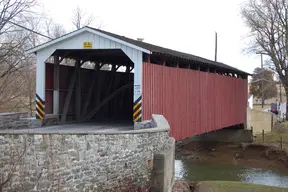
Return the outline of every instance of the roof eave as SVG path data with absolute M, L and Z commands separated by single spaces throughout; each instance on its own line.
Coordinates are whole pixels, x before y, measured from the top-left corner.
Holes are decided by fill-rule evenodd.
M 246 75 L 250 75 L 250 76 L 252 75 L 246 72 L 232 67 L 228 65 L 226 65 L 230 67 L 228 68 L 229 67 L 220 66 L 214 65 L 216 64 L 207 63 L 203 61 L 196 60 L 192 60 L 187 58 L 179 57 L 167 54 L 167 53 L 158 52 L 154 52 L 152 53 L 157 54 L 167 56 L 173 57 L 184 60 L 198 62 L 208 65 L 213 65 L 213 67 L 215 67 L 219 69 L 224 69 L 229 71 L 238 73 L 241 74 L 239 73 Z M 218 62 L 208 60 L 210 62 L 211 62 L 220 63 Z
M 98 31 L 96 31 L 88 27 L 85 27 L 70 33 L 58 38 L 45 43 L 35 47 L 24 52 L 27 54 L 30 54 L 35 53 L 52 45 L 70 38 L 83 32 L 87 31 L 94 34 L 107 38 L 111 40 L 125 45 L 148 54 L 151 54 L 151 51 L 138 46 L 132 44 L 116 38 L 102 33 Z

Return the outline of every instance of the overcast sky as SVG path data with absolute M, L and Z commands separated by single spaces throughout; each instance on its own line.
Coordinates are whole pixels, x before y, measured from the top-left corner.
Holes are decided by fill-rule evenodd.
M 138 37 L 144 38 L 144 41 L 150 43 L 199 56 L 209 59 L 214 60 L 214 32 L 218 31 L 218 61 L 222 62 L 248 72 L 252 72 L 254 68 L 260 66 L 260 55 L 248 54 L 244 52 L 248 42 L 247 37 L 249 31 L 245 26 L 240 15 L 240 8 L 244 1 L 240 0 L 180 0 L 176 1 L 164 0 L 146 0 L 144 1 L 130 0 L 41 0 L 46 13 L 52 17 L 58 23 L 64 25 L 67 30 L 72 30 L 71 20 L 73 13 L 73 9 L 79 6 L 88 13 L 92 13 L 97 18 L 94 24 L 95 28 L 102 22 L 102 30 L 107 31 L 135 39 Z

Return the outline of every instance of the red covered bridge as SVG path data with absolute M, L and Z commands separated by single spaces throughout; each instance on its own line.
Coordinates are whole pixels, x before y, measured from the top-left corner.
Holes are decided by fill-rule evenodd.
M 88 27 L 78 30 L 38 46 L 28 51 L 28 53 L 37 53 L 37 72 L 36 99 L 37 113 L 36 117 L 44 121 L 52 117 L 59 123 L 74 122 L 95 122 L 100 121 L 137 123 L 143 120 L 150 119 L 152 114 L 164 114 L 171 126 L 171 134 L 177 141 L 196 135 L 236 125 L 244 126 L 246 122 L 247 92 L 247 73 L 222 63 L 212 61 L 192 55 L 168 49 L 100 30 Z

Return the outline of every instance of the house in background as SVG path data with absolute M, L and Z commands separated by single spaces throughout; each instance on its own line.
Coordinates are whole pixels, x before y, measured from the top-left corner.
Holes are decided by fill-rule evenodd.
M 248 107 L 251 109 L 253 109 L 253 96 L 254 95 L 250 94 L 248 96 Z

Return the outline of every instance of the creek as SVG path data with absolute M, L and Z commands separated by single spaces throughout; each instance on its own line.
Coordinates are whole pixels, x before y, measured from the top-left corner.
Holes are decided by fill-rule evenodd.
M 208 161 L 186 160 L 175 160 L 175 178 L 180 180 L 203 181 L 212 181 L 216 180 L 233 181 L 238 181 L 248 183 L 260 184 L 265 185 L 286 188 L 288 188 L 288 172 L 283 171 L 279 170 L 271 170 L 264 168 L 256 168 L 240 165 L 234 162 L 228 163 L 227 162 L 223 163 L 218 161 Z

